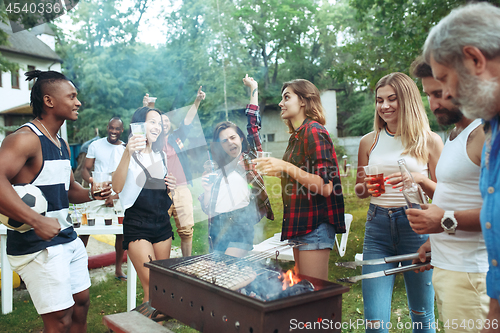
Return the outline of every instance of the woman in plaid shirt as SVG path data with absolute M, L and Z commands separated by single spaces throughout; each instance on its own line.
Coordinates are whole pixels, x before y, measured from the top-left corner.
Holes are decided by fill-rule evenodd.
M 281 116 L 287 125 L 291 134 L 288 146 L 282 160 L 275 158 L 264 158 L 256 160 L 258 169 L 268 175 L 281 177 L 283 206 L 282 240 L 289 239 L 303 242 L 308 244 L 294 249 L 294 256 L 296 272 L 302 274 L 322 279 L 328 281 L 328 265 L 330 253 L 334 246 L 336 233 L 345 233 L 343 194 L 338 171 L 338 165 L 333 143 L 328 132 L 324 127 L 325 121 L 324 111 L 321 102 L 319 90 L 309 81 L 301 79 L 285 82 L 282 88 Z
M 226 121 L 217 125 L 214 131 L 213 143 L 211 148 L 213 157 L 219 167 L 215 181 L 211 182 L 207 174 L 203 174 L 202 181 L 204 192 L 199 198 L 203 211 L 209 216 L 209 235 L 210 251 L 220 252 L 237 257 L 242 257 L 253 248 L 254 226 L 266 215 L 268 219 L 275 220 L 262 178 L 255 170 L 255 164 L 250 161 L 256 157 L 256 152 L 261 150 L 261 142 L 259 137 L 260 121 L 258 102 L 258 85 L 256 81 L 247 75 L 243 80 L 244 84 L 250 88 L 250 102 L 247 106 L 246 113 L 248 121 L 247 128 L 248 134 L 246 138 L 240 128 L 233 123 Z

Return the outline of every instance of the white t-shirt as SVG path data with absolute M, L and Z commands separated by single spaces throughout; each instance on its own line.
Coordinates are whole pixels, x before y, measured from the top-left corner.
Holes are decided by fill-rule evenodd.
M 248 206 L 250 199 L 250 192 L 246 178 L 244 174 L 240 174 L 236 169 L 227 175 L 227 183 L 225 178 L 221 179 L 215 210 L 217 214 L 229 212 Z
M 88 158 L 95 159 L 94 167 L 94 171 L 99 172 L 114 172 L 118 165 L 125 150 L 125 147 L 121 143 L 116 145 L 112 144 L 108 142 L 107 138 L 102 138 L 95 141 L 90 144 L 86 157 Z
M 125 148 L 120 141 L 120 144 L 115 145 L 108 142 L 107 138 L 101 138 L 91 143 L 88 149 L 86 157 L 95 159 L 94 164 L 94 171 L 99 172 L 114 172 L 119 164 Z M 105 201 L 102 200 L 92 201 L 88 208 L 95 213 L 103 215 L 113 215 L 114 213 L 113 207 L 105 207 Z

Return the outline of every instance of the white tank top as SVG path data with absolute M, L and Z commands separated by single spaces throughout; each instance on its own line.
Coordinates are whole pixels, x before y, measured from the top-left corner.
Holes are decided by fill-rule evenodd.
M 420 163 L 413 157 L 409 155 L 402 155 L 404 149 L 400 137 L 396 137 L 386 129 L 382 129 L 377 136 L 370 150 L 368 166 L 369 165 L 381 164 L 380 169 L 386 178 L 389 174 L 400 172 L 397 161 L 403 157 L 410 172 L 417 172 L 427 176 L 428 174 L 428 168 L 427 164 Z M 391 186 L 385 185 L 385 193 L 378 197 L 371 197 L 371 203 L 383 207 L 401 207 L 406 205 L 405 199 L 400 191 L 400 188 L 394 189 Z
M 446 211 L 454 211 L 481 208 L 482 204 L 482 199 L 479 188 L 480 167 L 471 161 L 467 153 L 467 143 L 470 133 L 481 124 L 481 119 L 476 119 L 470 124 L 452 141 L 447 140 L 437 165 L 436 170 L 437 184 L 433 199 L 433 203 Z M 432 265 L 446 270 L 475 273 L 488 271 L 488 263 L 485 243 L 481 231 L 475 232 L 456 230 L 455 235 L 449 235 L 445 232 L 430 235 L 432 254 Z

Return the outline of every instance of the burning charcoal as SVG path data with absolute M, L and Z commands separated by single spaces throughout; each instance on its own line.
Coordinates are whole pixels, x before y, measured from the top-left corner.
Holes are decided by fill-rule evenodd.
M 257 276 L 253 282 L 246 286 L 244 290 L 240 290 L 240 292 L 248 296 L 264 301 L 270 300 L 270 298 L 274 299 L 282 290 L 282 281 L 278 278 L 279 276 L 276 272 L 272 271 L 267 271 Z
M 278 299 L 291 296 L 297 295 L 308 292 L 314 291 L 314 287 L 312 283 L 306 280 L 301 280 L 301 281 L 294 285 L 289 287 L 278 294 L 276 298 L 272 298 L 274 299 Z

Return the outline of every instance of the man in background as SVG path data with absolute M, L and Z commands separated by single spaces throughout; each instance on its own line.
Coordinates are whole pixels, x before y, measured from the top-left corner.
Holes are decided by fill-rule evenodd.
M 88 182 L 91 176 L 90 173 L 92 169 L 96 172 L 107 172 L 111 173 L 115 171 L 120 161 L 125 148 L 120 138 L 124 130 L 123 123 L 119 117 L 112 117 L 108 123 L 107 130 L 107 137 L 99 139 L 91 143 L 88 149 L 84 166 L 82 170 L 82 176 L 84 180 Z M 115 241 L 115 277 L 121 281 L 126 281 L 127 277 L 122 271 L 123 257 L 124 252 L 123 247 L 123 234 L 117 235 Z M 101 210 L 105 214 L 114 214 L 113 210 L 105 207 L 113 207 L 113 200 L 118 199 L 118 195 L 114 193 L 106 199 L 104 203 L 104 207 L 95 207 Z M 85 245 L 87 244 L 89 235 L 81 236 Z
M 83 180 L 82 175 L 82 171 L 84 167 L 87 152 L 89 147 L 91 143 L 99 139 L 100 139 L 99 132 L 98 128 L 95 128 L 95 137 L 89 140 L 84 142 L 81 147 L 77 158 L 77 167 L 74 172 L 75 181 L 76 181 L 82 185 L 83 187 L 87 187 L 89 184 L 85 181 Z

